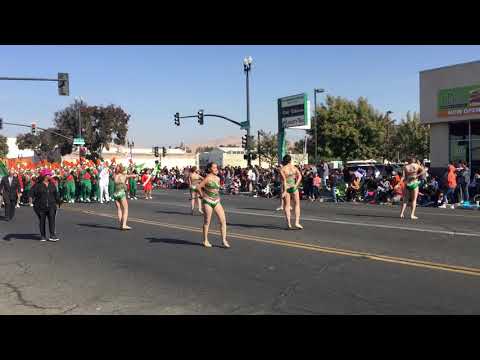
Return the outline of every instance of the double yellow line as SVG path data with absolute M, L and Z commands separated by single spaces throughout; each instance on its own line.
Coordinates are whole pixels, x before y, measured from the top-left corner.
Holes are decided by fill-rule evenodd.
M 234 238 L 282 246 L 338 255 L 354 257 L 409 266 L 458 273 L 473 276 L 480 276 L 480 269 L 425 261 L 398 257 L 394 257 L 364 252 L 341 249 L 337 248 L 325 247 L 312 244 L 298 242 L 264 237 L 246 234 L 232 233 L 228 232 L 229 238 Z M 194 227 L 183 225 L 166 223 L 136 218 L 129 218 L 130 222 L 140 223 L 150 225 L 179 230 L 201 233 L 202 229 L 199 227 Z M 88 210 L 75 210 L 69 207 L 69 210 L 82 212 L 82 213 L 116 219 L 115 215 L 104 213 L 99 213 Z M 219 231 L 211 230 L 210 233 L 217 235 L 221 235 Z

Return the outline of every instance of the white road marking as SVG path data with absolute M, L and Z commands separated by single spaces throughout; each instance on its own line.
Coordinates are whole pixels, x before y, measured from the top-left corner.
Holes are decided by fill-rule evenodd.
M 480 237 L 480 233 L 475 233 L 459 232 L 444 230 L 413 227 L 408 227 L 386 224 L 378 224 L 355 222 L 343 220 L 333 220 L 324 218 L 308 217 L 301 217 L 301 220 L 306 221 L 337 224 L 377 228 L 386 229 L 393 229 L 407 231 L 411 231 L 446 235 L 459 236 Z M 281 215 L 268 214 L 255 212 L 238 211 L 240 210 L 229 208 L 225 208 L 228 213 L 243 215 L 270 217 L 283 219 L 285 217 Z M 183 204 L 160 201 L 150 201 L 153 203 L 187 208 L 191 208 L 188 204 Z

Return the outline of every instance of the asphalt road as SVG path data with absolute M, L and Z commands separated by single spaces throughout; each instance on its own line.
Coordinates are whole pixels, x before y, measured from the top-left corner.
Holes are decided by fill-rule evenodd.
M 358 204 L 302 203 L 303 231 L 286 231 L 282 213 L 274 211 L 280 201 L 240 196 L 224 196 L 223 201 L 227 214 L 230 249 L 222 249 L 217 224 L 214 219 L 210 240 L 215 247 L 209 249 L 201 246 L 202 216 L 190 216 L 188 197 L 186 191 L 157 191 L 153 200 L 130 201 L 130 225 L 134 229 L 125 233 L 117 229 L 114 205 L 80 204 L 63 206 L 56 217 L 60 243 L 39 243 L 36 217 L 30 207 L 17 208 L 17 217 L 12 223 L 0 222 L 0 314 L 480 314 L 480 211 L 441 209 L 418 209 L 418 221 L 398 219 L 399 207 L 378 206 Z

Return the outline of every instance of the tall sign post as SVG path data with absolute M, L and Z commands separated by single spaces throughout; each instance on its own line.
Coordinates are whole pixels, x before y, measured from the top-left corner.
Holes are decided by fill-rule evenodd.
M 287 128 L 292 129 L 299 129 L 303 130 L 310 129 L 311 125 L 310 106 L 310 102 L 308 101 L 308 97 L 306 93 L 290 96 L 278 99 L 278 160 L 280 165 L 283 158 L 286 154 L 286 146 L 285 131 Z

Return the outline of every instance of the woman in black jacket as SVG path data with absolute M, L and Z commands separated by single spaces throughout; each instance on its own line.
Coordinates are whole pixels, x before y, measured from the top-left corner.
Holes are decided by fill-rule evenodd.
M 31 190 L 31 197 L 33 200 L 33 204 L 34 210 L 38 217 L 40 222 L 41 241 L 47 241 L 46 234 L 46 219 L 48 218 L 50 236 L 48 240 L 53 241 L 57 241 L 59 240 L 55 232 L 55 222 L 57 207 L 57 203 L 60 207 L 60 198 L 58 190 L 54 183 L 51 181 L 52 173 L 50 170 L 46 169 L 41 171 L 40 176 L 33 188 Z

